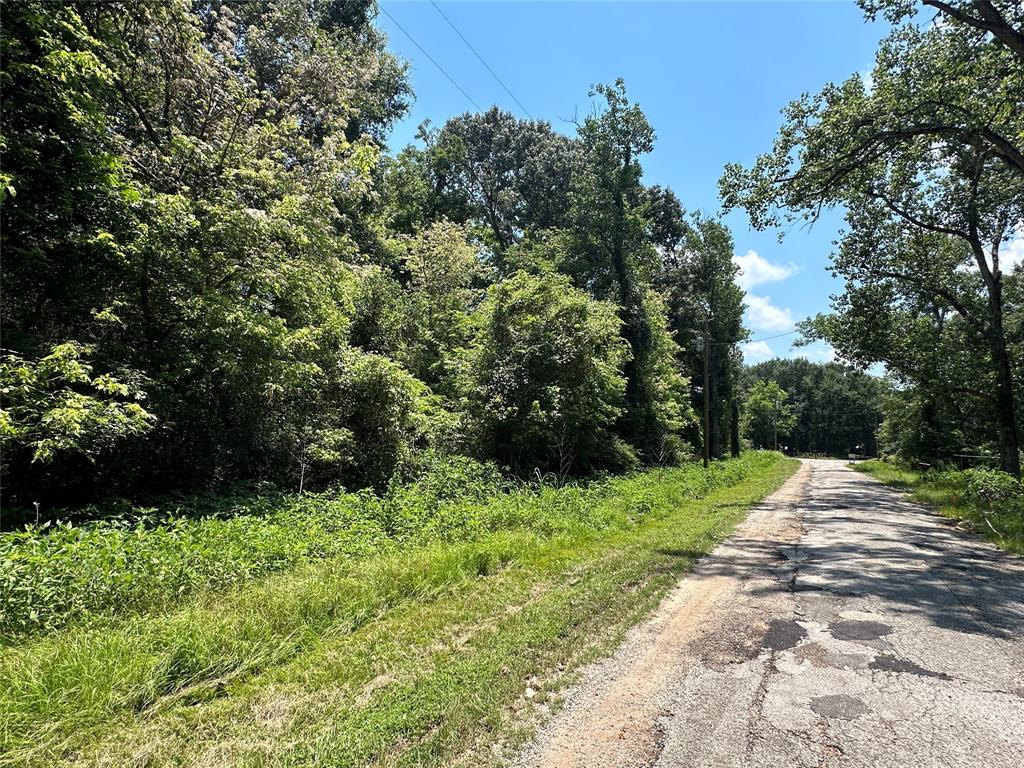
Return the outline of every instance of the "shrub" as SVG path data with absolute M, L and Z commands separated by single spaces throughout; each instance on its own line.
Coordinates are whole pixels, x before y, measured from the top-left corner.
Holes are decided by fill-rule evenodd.
M 138 385 L 139 374 L 129 371 L 125 381 L 108 374 L 94 375 L 89 358 L 94 351 L 91 346 L 69 341 L 55 346 L 38 361 L 27 360 L 12 353 L 0 355 L 0 393 L 4 402 L 0 414 L 0 450 L 8 459 L 10 453 L 25 453 L 31 462 L 48 463 L 63 455 L 93 457 L 133 435 L 143 434 L 153 426 L 154 417 L 139 404 L 146 396 Z
M 983 468 L 974 468 L 963 471 L 963 475 L 966 479 L 966 496 L 976 502 L 989 505 L 1012 500 L 1024 494 L 1024 488 L 1018 479 L 1007 473 L 998 470 Z
M 482 454 L 496 457 L 519 474 L 528 475 L 536 468 L 566 473 L 572 469 L 607 468 L 611 453 L 617 457 L 622 453 L 611 430 L 621 413 L 626 382 L 620 370 L 630 352 L 619 334 L 621 324 L 613 304 L 595 300 L 571 285 L 567 277 L 551 274 L 540 277 L 519 272 L 490 288 L 486 299 L 476 315 L 477 333 L 466 357 L 461 385 L 470 423 L 478 426 L 477 440 Z

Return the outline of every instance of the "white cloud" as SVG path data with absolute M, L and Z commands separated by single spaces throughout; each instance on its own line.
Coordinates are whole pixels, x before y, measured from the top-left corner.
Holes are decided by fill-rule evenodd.
M 874 91 L 874 85 L 873 72 L 870 68 L 865 70 L 862 70 L 858 73 L 866 92 L 870 94 Z
M 1016 237 L 1007 245 L 1000 249 L 1000 269 L 1005 273 L 1011 272 L 1016 265 L 1024 264 L 1024 229 L 1018 231 Z
M 770 331 L 779 332 L 792 330 L 795 326 L 790 309 L 776 306 L 768 296 L 761 296 L 746 294 L 745 301 L 747 308 L 747 316 L 750 327 L 757 331 Z
M 794 273 L 797 269 L 794 264 L 777 264 L 770 262 L 753 250 L 749 250 L 745 255 L 733 255 L 733 261 L 739 269 L 737 280 L 738 285 L 745 291 L 757 285 L 784 280 Z
M 767 360 L 776 356 L 770 346 L 764 341 L 754 341 L 743 344 L 742 350 L 744 362 L 750 364 Z
M 812 362 L 825 363 L 831 362 L 835 359 L 836 355 L 834 348 L 830 345 L 823 342 L 819 342 L 806 347 L 793 347 L 791 357 L 798 358 L 804 358 Z

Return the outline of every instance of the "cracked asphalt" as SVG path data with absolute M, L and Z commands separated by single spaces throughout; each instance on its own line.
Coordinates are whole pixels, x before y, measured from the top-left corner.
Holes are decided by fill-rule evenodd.
M 563 706 L 516 761 L 516 766 L 657 767 L 712 766 L 926 768 L 1019 768 L 1024 765 L 1024 560 L 999 551 L 982 539 L 956 531 L 942 518 L 836 461 L 810 460 L 779 491 L 754 510 L 737 532 L 695 567 L 645 623 L 635 628 L 614 655 L 586 669 L 582 683 L 564 693 Z

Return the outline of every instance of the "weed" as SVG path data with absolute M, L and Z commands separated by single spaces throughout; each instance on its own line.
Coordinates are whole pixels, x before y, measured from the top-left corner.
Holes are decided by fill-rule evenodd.
M 274 748 L 293 750 L 298 763 L 331 749 L 338 760 L 362 762 L 401 743 L 408 762 L 429 754 L 434 764 L 479 732 L 483 722 L 501 722 L 519 686 L 505 671 L 579 663 L 579 653 L 636 620 L 693 560 L 663 554 L 664 550 L 707 551 L 743 514 L 742 506 L 696 501 L 718 492 L 753 501 L 775 486 L 792 468 L 775 454 L 751 454 L 706 473 L 698 466 L 656 470 L 585 486 L 506 488 L 491 496 L 449 498 L 429 515 L 421 493 L 406 489 L 365 504 L 404 523 L 372 554 L 322 556 L 280 572 L 197 593 L 174 609 L 87 621 L 39 639 L 26 638 L 0 652 L 0 762 L 48 764 L 90 750 L 133 754 L 104 758 L 108 763 L 133 762 L 142 752 L 167 748 L 161 762 L 203 740 L 221 740 L 226 729 L 248 727 L 250 716 L 233 710 L 251 695 L 264 702 L 274 686 L 285 683 L 306 694 L 317 689 L 335 703 L 306 712 L 295 722 L 323 726 L 326 741 L 310 733 L 285 739 Z M 150 729 L 175 728 L 196 717 L 213 719 L 182 742 L 165 734 L 152 741 Z M 444 716 L 447 735 L 435 744 L 437 718 Z M 373 680 L 394 678 L 403 681 L 363 691 Z M 405 493 L 409 504 L 386 509 Z

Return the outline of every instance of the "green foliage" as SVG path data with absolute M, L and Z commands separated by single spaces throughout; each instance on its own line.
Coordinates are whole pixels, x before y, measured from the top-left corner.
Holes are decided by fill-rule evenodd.
M 92 458 L 129 437 L 143 434 L 153 427 L 154 418 L 138 401 L 145 399 L 145 393 L 138 387 L 136 374 L 130 372 L 119 378 L 106 374 L 95 375 L 87 357 L 93 349 L 74 342 L 66 342 L 56 346 L 38 361 L 27 361 L 13 354 L 0 356 L 0 393 L 3 407 L 0 411 L 0 449 L 3 453 L 5 466 L 21 453 L 29 453 L 33 462 L 47 463 L 68 455 Z
M 1020 479 L 998 470 L 982 468 L 971 468 L 963 472 L 966 483 L 966 495 L 973 501 L 991 506 L 998 503 L 1011 501 L 1020 498 L 1024 492 Z
M 406 67 L 387 51 L 372 0 L 262 3 L 120 0 L 109 3 L 18 3 L 5 13 L 2 80 L 6 104 L 2 129 L 4 290 L 0 310 L 12 374 L 72 339 L 81 340 L 91 365 L 112 375 L 12 389 L 5 431 L 22 449 L 7 450 L 3 505 L 21 512 L 38 500 L 44 513 L 111 494 L 141 499 L 154 492 L 210 490 L 237 482 L 267 481 L 303 492 L 334 486 L 383 490 L 415 472 L 431 452 L 496 459 L 524 476 L 538 469 L 567 475 L 681 460 L 697 436 L 686 372 L 693 364 L 673 338 L 681 328 L 677 309 L 705 293 L 722 313 L 723 348 L 714 363 L 728 393 L 730 346 L 740 335 L 728 231 L 695 219 L 692 231 L 672 190 L 643 186 L 640 157 L 653 149 L 654 132 L 639 105 L 629 101 L 622 81 L 592 89 L 600 105 L 572 137 L 496 109 L 455 117 L 437 131 L 424 124 L 418 145 L 387 156 L 386 131 L 408 108 Z M 668 261 L 700 248 L 715 252 L 699 282 L 678 286 Z
M 796 421 L 786 437 L 786 446 L 796 453 L 816 453 L 845 457 L 851 453 L 876 455 L 876 432 L 882 419 L 883 405 L 887 398 L 894 397 L 884 380 L 849 366 L 838 363 L 817 364 L 801 358 L 768 361 L 748 367 L 743 374 L 749 381 L 774 381 L 788 393 Z
M 912 386 L 893 391 L 881 400 L 884 419 L 880 428 L 879 439 L 881 455 L 905 461 L 922 461 L 933 464 L 951 462 L 955 454 L 996 456 L 996 447 L 991 438 L 989 404 L 958 396 L 943 390 L 939 381 L 937 386 Z
M 473 691 L 489 689 L 507 679 L 512 641 L 516 660 L 546 647 L 564 657 L 579 651 L 579 640 L 564 633 L 582 617 L 605 613 L 601 600 L 626 601 L 605 618 L 621 629 L 654 603 L 695 559 L 691 553 L 707 551 L 730 530 L 748 505 L 776 487 L 793 469 L 776 455 L 753 453 L 705 472 L 699 465 L 653 471 L 582 487 L 522 486 L 495 494 L 487 470 L 455 463 L 419 487 L 424 493 L 464 476 L 461 506 L 440 505 L 439 528 L 426 545 L 379 552 L 357 560 L 333 557 L 186 602 L 170 613 L 71 628 L 51 638 L 22 638 L 0 655 L 0 712 L 3 718 L 2 749 L 19 760 L 54 763 L 72 752 L 87 763 L 106 734 L 115 737 L 114 749 L 136 748 L 130 725 L 143 710 L 150 725 L 180 705 L 207 716 L 206 704 L 253 706 L 238 686 L 273 686 L 275 696 L 289 696 L 279 685 L 295 675 L 304 694 L 325 684 L 332 689 L 331 717 L 366 703 L 359 694 L 364 684 L 383 672 L 365 667 L 382 663 L 394 673 L 396 663 L 441 670 L 456 712 Z M 399 693 L 400 704 L 373 703 L 386 730 L 369 740 L 403 741 L 420 730 L 435 709 L 412 707 L 404 684 L 380 693 Z M 365 720 L 355 717 L 343 763 L 368 760 Z M 472 627 L 487 626 L 483 648 L 497 648 L 496 658 L 483 665 L 474 652 L 477 642 L 451 644 Z M 453 691 L 451 671 L 469 655 L 468 669 L 488 669 L 484 687 L 461 680 Z M 442 649 L 442 663 L 420 664 L 423 643 Z M 511 606 L 524 608 L 525 629 L 509 629 L 500 622 L 518 619 Z M 186 746 L 147 738 L 148 748 L 170 747 L 180 759 Z M 475 615 L 482 596 L 496 613 L 494 621 Z M 189 740 L 206 738 L 207 728 L 187 729 Z M 208 732 L 223 741 L 227 731 L 218 725 Z M 221 710 L 236 725 L 250 720 Z M 560 623 L 539 634 L 554 616 Z M 432 629 L 444 630 L 435 641 Z
M 412 453 L 429 429 L 431 406 L 427 387 L 389 359 L 375 355 L 354 355 L 347 371 L 349 378 L 344 397 L 343 423 L 351 435 L 351 460 L 354 468 L 348 473 L 354 486 L 382 489 L 401 466 L 412 460 Z
M 2 634 L 6 637 L 49 630 L 88 619 L 166 611 L 197 593 L 215 591 L 312 560 L 342 556 L 354 557 L 431 539 L 472 539 L 472 525 L 456 529 L 454 521 L 463 521 L 462 510 L 502 491 L 502 477 L 492 468 L 467 460 L 435 461 L 420 479 L 408 486 L 395 488 L 385 496 L 331 492 L 297 495 L 278 494 L 216 497 L 209 501 L 200 498 L 157 508 L 128 508 L 116 518 L 81 524 L 58 523 L 0 535 Z M 99 517 L 110 518 L 109 510 L 84 510 Z
M 0 535 L 0 634 L 8 643 L 24 636 L 80 623 L 108 623 L 119 616 L 164 613 L 199 595 L 216 593 L 267 574 L 322 559 L 347 560 L 439 542 L 472 542 L 499 531 L 524 530 L 548 537 L 572 530 L 599 530 L 638 522 L 650 509 L 645 499 L 651 476 L 566 486 L 505 481 L 496 467 L 466 459 L 433 457 L 408 484 L 397 484 L 381 497 L 368 493 L 268 494 L 197 498 L 153 508 L 126 508 L 111 520 L 109 510 L 91 510 L 100 520 L 78 524 L 63 521 Z M 768 459 L 752 455 L 744 461 L 715 464 L 707 473 L 692 465 L 666 475 L 687 498 L 700 498 L 716 488 L 737 484 Z M 609 502 L 610 497 L 631 499 L 621 510 Z
M 595 86 L 590 95 L 601 99 L 600 105 L 580 126 L 578 139 L 582 165 L 573 178 L 570 193 L 570 234 L 560 267 L 575 278 L 576 283 L 599 297 L 615 298 L 622 321 L 622 336 L 629 345 L 630 355 L 623 368 L 626 384 L 624 410 L 620 423 L 621 432 L 647 462 L 676 454 L 681 447 L 678 434 L 672 433 L 687 421 L 691 410 L 679 400 L 684 380 L 678 372 L 669 372 L 670 365 L 678 369 L 678 348 L 666 333 L 666 307 L 661 298 L 652 296 L 650 286 L 659 264 L 659 248 L 667 249 L 678 243 L 684 228 L 681 205 L 669 190 L 643 188 L 640 157 L 654 150 L 654 131 L 640 107 L 629 100 L 621 78 L 613 84 Z M 669 399 L 676 414 L 669 416 L 664 407 Z
M 16 351 L 22 354 L 71 338 L 88 338 L 104 368 L 140 370 L 147 377 L 148 409 L 160 422 L 160 439 L 133 441 L 133 449 L 89 470 L 116 487 L 200 487 L 257 475 L 301 484 L 307 463 L 321 480 L 342 475 L 351 483 L 384 483 L 399 456 L 397 431 L 408 431 L 412 383 L 397 366 L 359 359 L 347 346 L 356 291 L 351 269 L 363 231 L 350 218 L 367 201 L 380 151 L 372 137 L 403 112 L 404 75 L 365 14 L 335 13 L 330 3 L 278 4 L 268 10 L 245 2 L 200 9 L 180 0 L 163 4 L 23 5 L 5 29 L 5 76 L 28 78 L 34 60 L 53 61 L 58 47 L 82 47 L 79 69 L 59 77 L 43 74 L 54 97 L 34 113 L 4 124 L 9 147 L 33 146 L 38 132 L 61 138 L 43 146 L 76 153 L 56 167 L 27 163 L 13 187 L 45 188 L 96 190 L 66 206 L 87 219 L 73 233 L 57 227 L 28 254 L 23 248 L 33 242 L 32 221 L 67 219 L 34 211 L 30 218 L 5 202 L 4 279 L 31 289 L 52 303 L 5 290 L 4 321 Z M 76 465 L 62 460 L 49 473 L 23 473 L 9 502 L 22 503 L 49 486 L 99 485 Z M 381 444 L 359 457 L 350 442 L 361 437 L 349 424 L 355 404 L 375 405 L 384 410 L 364 417 L 364 429 L 384 429 Z M 116 177 L 93 166 L 116 153 Z M 36 36 L 31 25 L 57 21 L 50 36 Z M 80 181 L 73 174 L 98 176 L 108 187 Z M 23 295 L 25 302 L 6 302 L 8 292 Z M 40 39 L 54 51 L 37 51 Z
M 439 197 L 448 199 L 444 207 L 478 223 L 485 234 L 484 240 L 502 253 L 528 232 L 564 226 L 569 208 L 569 185 L 575 159 L 571 140 L 553 131 L 548 122 L 516 119 L 511 113 L 493 107 L 480 115 L 466 114 L 449 120 L 433 139 L 432 173 L 437 181 L 435 188 Z
M 692 382 L 703 384 L 704 352 L 697 349 L 696 339 L 703 336 L 706 319 L 708 335 L 713 342 L 708 349 L 709 375 L 709 392 L 693 397 L 693 406 L 699 411 L 703 409 L 703 397 L 709 397 L 710 429 L 708 437 L 711 457 L 721 458 L 726 448 L 727 434 L 734 455 L 738 455 L 739 446 L 734 441 L 738 436 L 736 417 L 741 396 L 738 385 L 741 358 L 735 345 L 747 337 L 747 330 L 743 327 L 744 293 L 736 283 L 737 268 L 733 262 L 735 247 L 730 231 L 719 221 L 695 214 L 687 221 L 680 219 L 679 223 L 685 225 L 682 236 L 668 252 L 655 278 L 655 284 L 663 290 L 666 296 L 669 325 L 680 347 L 680 359 Z M 693 443 L 701 442 L 704 436 L 693 433 Z
M 613 305 L 594 300 L 571 286 L 568 278 L 555 274 L 535 276 L 520 272 L 492 286 L 476 317 L 477 333 L 464 360 L 463 389 L 467 413 L 483 454 L 496 456 L 499 461 L 527 475 L 535 468 L 565 473 L 572 469 L 616 466 L 630 453 L 616 438 L 611 429 L 621 413 L 625 383 L 620 370 L 629 353 L 618 332 L 620 323 Z
M 757 446 L 777 448 L 779 438 L 786 438 L 798 422 L 788 394 L 774 380 L 757 380 L 750 388 L 744 403 L 742 425 L 744 434 Z
M 640 365 L 635 366 L 637 396 L 637 404 L 633 411 L 635 421 L 643 425 L 642 438 L 635 438 L 645 461 L 662 465 L 678 463 L 692 454 L 692 447 L 685 439 L 697 422 L 697 417 L 688 397 L 689 381 L 681 371 L 680 359 L 682 352 L 673 335 L 665 301 L 656 291 L 648 290 L 643 299 L 640 309 L 644 316 L 643 324 L 646 328 L 645 348 Z
M 923 388 L 927 400 L 967 395 L 985 402 L 977 411 L 986 418 L 991 439 L 998 442 L 1002 468 L 1020 475 L 1016 372 L 1005 328 L 1004 276 L 998 253 L 1014 236 L 1015 224 L 1024 217 L 1024 155 L 1020 142 L 1024 125 L 1024 57 L 1014 52 L 1012 40 L 1020 41 L 1019 12 L 1010 12 L 1008 28 L 995 5 L 984 4 L 1001 23 L 978 26 L 953 5 L 953 24 L 910 23 L 894 30 L 880 44 L 869 88 L 858 74 L 790 104 L 772 151 L 759 157 L 750 169 L 729 165 L 719 185 L 726 207 L 743 206 L 759 229 L 801 219 L 813 222 L 824 208 L 843 206 L 848 224 L 833 260 L 833 271 L 846 281 L 846 291 L 834 298 L 834 314 L 804 325 L 809 336 L 828 340 L 844 358 L 863 364 L 883 362 L 906 382 Z M 908 15 L 908 3 L 864 0 L 869 15 L 881 10 L 896 19 Z M 1003 13 L 1013 4 L 999 4 Z
M 410 369 L 437 391 L 451 394 L 454 359 L 458 352 L 468 344 L 471 333 L 470 309 L 480 300 L 482 292 L 476 287 L 482 280 L 485 270 L 478 260 L 476 250 L 468 243 L 465 228 L 442 219 L 415 236 L 404 237 L 401 242 L 405 266 L 410 274 L 411 295 L 408 310 L 418 335 L 410 351 Z
M 980 39 L 990 35 L 1020 59 L 1024 61 L 1024 10 L 1016 0 L 988 0 L 981 2 L 974 0 L 923 0 L 922 4 L 930 9 L 936 9 L 943 25 L 955 28 L 968 39 Z M 857 0 L 867 17 L 873 20 L 880 14 L 895 25 L 918 12 L 917 0 Z

